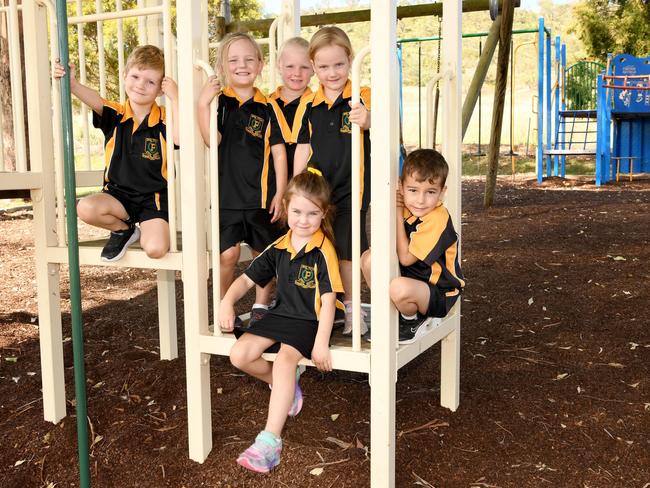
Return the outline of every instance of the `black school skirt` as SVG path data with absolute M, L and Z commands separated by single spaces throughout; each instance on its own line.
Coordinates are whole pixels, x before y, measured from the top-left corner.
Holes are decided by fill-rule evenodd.
M 278 353 L 281 344 L 286 344 L 291 346 L 298 350 L 304 358 L 311 359 L 311 352 L 313 348 L 318 328 L 318 322 L 306 320 L 285 317 L 274 314 L 273 310 L 270 310 L 259 320 L 250 327 L 245 328 L 235 328 L 234 333 L 238 338 L 245 332 L 275 340 L 275 344 L 268 348 L 265 352 Z

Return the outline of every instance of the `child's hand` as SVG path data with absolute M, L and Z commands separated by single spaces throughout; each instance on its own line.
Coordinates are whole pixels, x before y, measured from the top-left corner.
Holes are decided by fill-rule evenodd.
M 350 104 L 351 108 L 349 116 L 350 122 L 357 124 L 361 129 L 366 130 L 370 128 L 370 113 L 363 104 L 357 103 L 353 107 L 351 101 Z
M 169 77 L 164 76 L 162 80 L 161 89 L 162 93 L 169 97 L 172 100 L 178 100 L 178 87 L 175 81 Z
M 60 63 L 60 59 L 56 58 L 54 65 L 53 73 L 53 77 L 58 80 L 62 78 L 66 74 L 66 70 Z M 70 79 L 71 83 L 76 80 L 76 71 L 74 63 L 69 63 Z
M 276 193 L 271 202 L 269 209 L 269 214 L 272 214 L 271 223 L 273 223 L 279 220 L 281 216 L 283 195 Z
M 222 331 L 227 332 L 233 331 L 234 327 L 235 313 L 233 305 L 229 302 L 225 300 L 222 300 L 220 306 L 218 320 L 218 324 Z
M 208 78 L 206 83 L 202 89 L 198 99 L 198 103 L 205 106 L 209 105 L 213 98 L 221 92 L 222 88 L 221 84 L 217 76 L 213 75 Z
M 328 344 L 321 344 L 316 342 L 312 350 L 312 361 L 318 370 L 325 372 L 332 371 L 331 356 Z
M 396 193 L 396 207 L 398 210 L 403 208 L 404 207 L 404 203 L 403 196 L 401 192 L 401 190 L 398 186 Z M 401 216 L 402 215 L 398 216 L 401 217 Z

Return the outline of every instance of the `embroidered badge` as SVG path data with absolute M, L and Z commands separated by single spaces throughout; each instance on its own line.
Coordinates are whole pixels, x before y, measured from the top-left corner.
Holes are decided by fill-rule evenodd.
M 302 288 L 310 289 L 316 287 L 315 277 L 315 273 L 314 268 L 303 264 L 300 268 L 298 273 L 298 277 L 295 281 L 296 285 Z
M 341 125 L 340 130 L 341 133 L 351 133 L 352 124 L 351 123 L 349 118 L 350 114 L 350 112 L 344 112 L 342 115 Z
M 263 118 L 253 114 L 251 114 L 247 124 L 246 131 L 253 136 L 258 138 L 262 138 L 262 129 L 264 122 Z
M 145 138 L 144 147 L 144 151 L 141 156 L 146 159 L 153 160 L 160 160 L 161 158 L 159 147 L 159 143 L 158 139 L 152 138 Z

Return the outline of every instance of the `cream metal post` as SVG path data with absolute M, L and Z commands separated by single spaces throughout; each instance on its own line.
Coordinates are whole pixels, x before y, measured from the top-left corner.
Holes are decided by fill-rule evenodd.
M 373 326 L 369 380 L 371 385 L 370 398 L 371 407 L 370 420 L 370 435 L 371 449 L 370 472 L 372 488 L 393 488 L 395 484 L 395 413 L 397 368 L 395 348 L 397 341 L 397 318 L 396 311 L 390 300 L 389 283 L 397 274 L 397 262 L 395 248 L 396 209 L 395 200 L 397 169 L 399 158 L 399 126 L 398 101 L 399 97 L 396 43 L 396 0 L 371 0 L 371 36 L 370 41 L 373 51 L 371 60 L 372 90 L 371 130 L 372 136 L 372 206 L 371 219 L 372 277 L 371 294 Z
M 269 91 L 275 90 L 277 77 L 276 75 L 277 71 L 277 54 L 278 46 L 281 45 L 279 36 L 280 28 L 279 29 L 280 24 L 284 22 L 284 18 L 282 14 L 273 20 L 269 29 L 269 85 L 270 83 Z
M 57 245 L 54 185 L 44 183 L 41 188 L 31 190 L 34 215 L 34 235 L 36 270 L 36 280 L 38 292 L 39 336 L 44 416 L 47 421 L 56 423 L 66 415 L 66 407 L 59 280 L 59 265 L 48 262 L 44 248 Z M 31 27 L 24 30 L 25 57 L 30 61 L 25 66 L 25 80 L 28 96 L 27 101 L 31 163 L 31 171 L 42 173 L 44 182 L 53 181 L 55 172 L 53 139 L 59 137 L 59 133 L 53 134 L 50 79 L 51 73 L 48 45 L 48 24 L 46 8 L 36 2 L 28 1 L 24 3 L 23 15 L 24 25 Z M 56 29 L 50 31 L 55 38 Z
M 202 352 L 202 343 L 210 334 L 209 330 L 207 281 L 208 273 L 206 256 L 205 201 L 205 154 L 203 142 L 196 127 L 197 114 L 196 104 L 202 84 L 202 76 L 193 66 L 202 49 L 202 1 L 195 0 L 184 4 L 182 9 L 177 9 L 177 28 L 178 52 L 184 54 L 178 58 L 179 104 L 183 109 L 180 114 L 179 124 L 181 145 L 180 150 L 181 160 L 189 163 L 183 169 L 181 188 L 183 195 L 182 215 L 183 227 L 183 268 L 187 401 L 189 455 L 191 459 L 200 462 L 205 460 L 212 447 L 211 401 L 210 396 L 210 354 Z
M 9 0 L 8 23 L 8 41 L 10 54 L 11 66 L 10 76 L 11 80 L 11 86 L 13 121 L 13 127 L 15 154 L 15 164 L 17 172 L 27 172 L 26 141 L 25 130 L 22 69 L 19 33 L 18 8 L 16 0 Z
M 462 76 L 462 4 L 457 0 L 443 0 L 442 65 L 444 71 L 451 71 L 452 75 L 449 80 L 444 103 L 445 122 L 442 126 L 441 150 L 449 165 L 449 175 L 447 181 L 446 205 L 449 211 L 460 243 L 461 235 L 461 184 L 462 162 L 461 152 L 462 142 Z M 453 320 L 453 329 L 441 342 L 441 404 L 455 412 L 459 404 L 460 362 L 460 319 L 461 313 L 459 300 L 450 313 L 448 320 Z M 461 247 L 459 243 L 458 249 L 459 259 Z
M 281 11 L 285 20 L 283 27 L 284 34 L 283 38 L 285 40 L 292 37 L 300 35 L 300 4 L 299 0 L 283 0 Z
M 427 134 L 426 143 L 427 148 L 435 149 L 435 142 L 433 139 L 433 126 L 435 122 L 434 119 L 433 107 L 434 103 L 433 91 L 437 82 L 441 80 L 449 80 L 453 75 L 451 71 L 444 71 L 446 72 L 436 74 L 429 82 L 426 87 L 426 130 Z M 440 120 L 446 120 L 443 116 Z
M 78 26 L 78 63 L 76 75 L 78 79 L 82 84 L 86 85 L 87 83 L 86 65 L 84 39 L 84 23 L 80 23 Z M 82 125 L 86 170 L 91 170 L 90 140 L 88 116 L 88 107 L 82 103 L 81 105 Z M 81 0 L 76 0 L 76 8 L 77 16 L 82 16 L 83 14 Z
M 217 128 L 212 125 L 217 122 L 218 100 L 218 94 L 212 101 L 210 105 L 210 125 L 209 129 L 210 139 L 208 171 L 209 191 L 210 234 L 212 275 L 213 291 L 213 331 L 214 335 L 221 336 L 223 335 L 218 325 L 218 320 L 219 306 L 221 297 L 220 278 L 220 244 L 219 221 L 219 193 L 218 164 L 218 135 Z M 202 60 L 197 59 L 194 64 L 198 69 L 202 69 L 208 77 L 215 75 L 214 71 L 208 63 Z
M 176 156 L 174 148 L 173 131 L 174 124 L 178 123 L 173 119 L 172 100 L 167 96 L 165 101 L 166 109 L 165 114 L 166 134 L 166 138 L 168 201 L 168 210 L 170 241 L 170 250 L 175 253 L 178 249 L 177 240 L 176 194 Z M 162 4 L 163 24 L 164 50 L 165 75 L 169 76 L 173 78 L 172 61 L 174 54 L 173 38 L 171 24 L 171 8 L 169 0 L 163 0 Z
M 117 41 L 118 63 L 118 73 L 124 73 L 125 65 L 123 31 L 123 21 L 120 17 L 117 24 Z M 125 104 L 125 89 L 123 76 L 118 76 L 119 80 L 119 89 L 120 103 Z M 122 0 L 116 0 L 116 12 L 122 12 L 123 8 L 122 4 Z M 139 17 L 137 21 L 144 21 L 144 17 Z M 138 7 L 142 1 L 138 0 Z M 140 30 L 144 33 L 144 27 Z M 144 43 L 140 42 L 140 46 Z
M 352 294 L 353 300 L 352 319 L 352 350 L 356 352 L 361 350 L 360 320 L 361 316 L 360 295 L 360 254 L 360 232 L 361 186 L 361 147 L 362 135 L 359 125 L 353 123 L 351 137 L 351 160 L 352 224 Z M 360 73 L 363 60 L 370 52 L 370 46 L 366 46 L 358 52 L 353 61 L 351 69 L 352 79 L 352 96 L 351 101 L 353 107 L 360 102 Z M 369 191 L 366 187 L 364 191 Z
M 147 44 L 147 34 L 146 21 L 145 17 L 138 17 L 138 44 L 143 45 Z M 140 9 L 144 8 L 146 1 L 144 0 L 137 0 L 137 8 Z M 118 0 L 120 3 L 121 4 L 121 0 Z M 121 11 L 121 5 L 120 9 Z
M 2 110 L 0 110 L 0 171 L 6 171 L 4 153 L 4 144 L 3 139 L 5 138 L 1 135 L 4 134 L 3 123 Z M 0 9 L 0 22 L 2 22 L 2 18 L 3 14 L 6 15 L 5 9 Z
M 97 42 L 98 50 L 99 72 L 100 95 L 102 98 L 106 98 L 106 72 L 105 51 L 103 35 L 103 21 L 97 21 Z M 98 14 L 103 12 L 102 0 L 95 0 L 96 11 Z
M 67 242 L 66 237 L 65 208 L 64 185 L 63 150 L 62 142 L 63 138 L 61 123 L 62 118 L 61 113 L 60 83 L 52 78 L 52 94 L 54 145 L 54 168 L 57 218 L 57 238 L 59 247 L 65 247 Z M 49 21 L 49 31 L 53 33 L 57 32 L 56 22 L 57 23 L 55 6 L 52 0 L 41 0 L 41 2 L 47 9 L 47 14 Z M 59 57 L 58 36 L 52 35 L 49 43 L 50 49 L 50 61 L 52 62 Z

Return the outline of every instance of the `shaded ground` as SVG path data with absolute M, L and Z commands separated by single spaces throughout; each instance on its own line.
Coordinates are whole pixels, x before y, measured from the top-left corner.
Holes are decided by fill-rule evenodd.
M 469 284 L 463 298 L 461 396 L 459 411 L 452 413 L 438 405 L 439 347 L 434 347 L 401 370 L 397 387 L 396 486 L 475 487 L 650 487 L 650 306 L 650 184 L 646 181 L 595 190 L 590 183 L 552 179 L 542 184 L 500 182 L 497 205 L 489 211 L 482 209 L 482 182 L 465 181 L 463 199 L 463 267 Z M 250 475 L 233 462 L 264 425 L 268 388 L 234 370 L 223 357 L 212 358 L 213 451 L 202 466 L 187 459 L 184 358 L 168 362 L 158 361 L 155 276 L 151 271 L 86 268 L 82 270 L 89 414 L 94 440 L 91 462 L 94 487 L 369 487 L 369 388 L 366 375 L 336 372 L 324 376 L 310 368 L 303 377 L 305 408 L 298 418 L 287 423 L 282 465 L 270 476 Z M 0 484 L 0 488 L 78 486 L 77 460 L 70 341 L 65 346 L 69 416 L 56 426 L 42 420 L 37 311 L 30 213 L 0 215 Z M 69 337 L 69 315 L 64 315 L 64 337 Z M 178 281 L 179 320 L 182 316 L 181 285 Z M 318 466 L 325 468 L 319 477 L 309 473 Z M 62 296 L 67 299 L 67 282 L 64 278 Z M 342 440 L 340 447 L 327 438 Z

